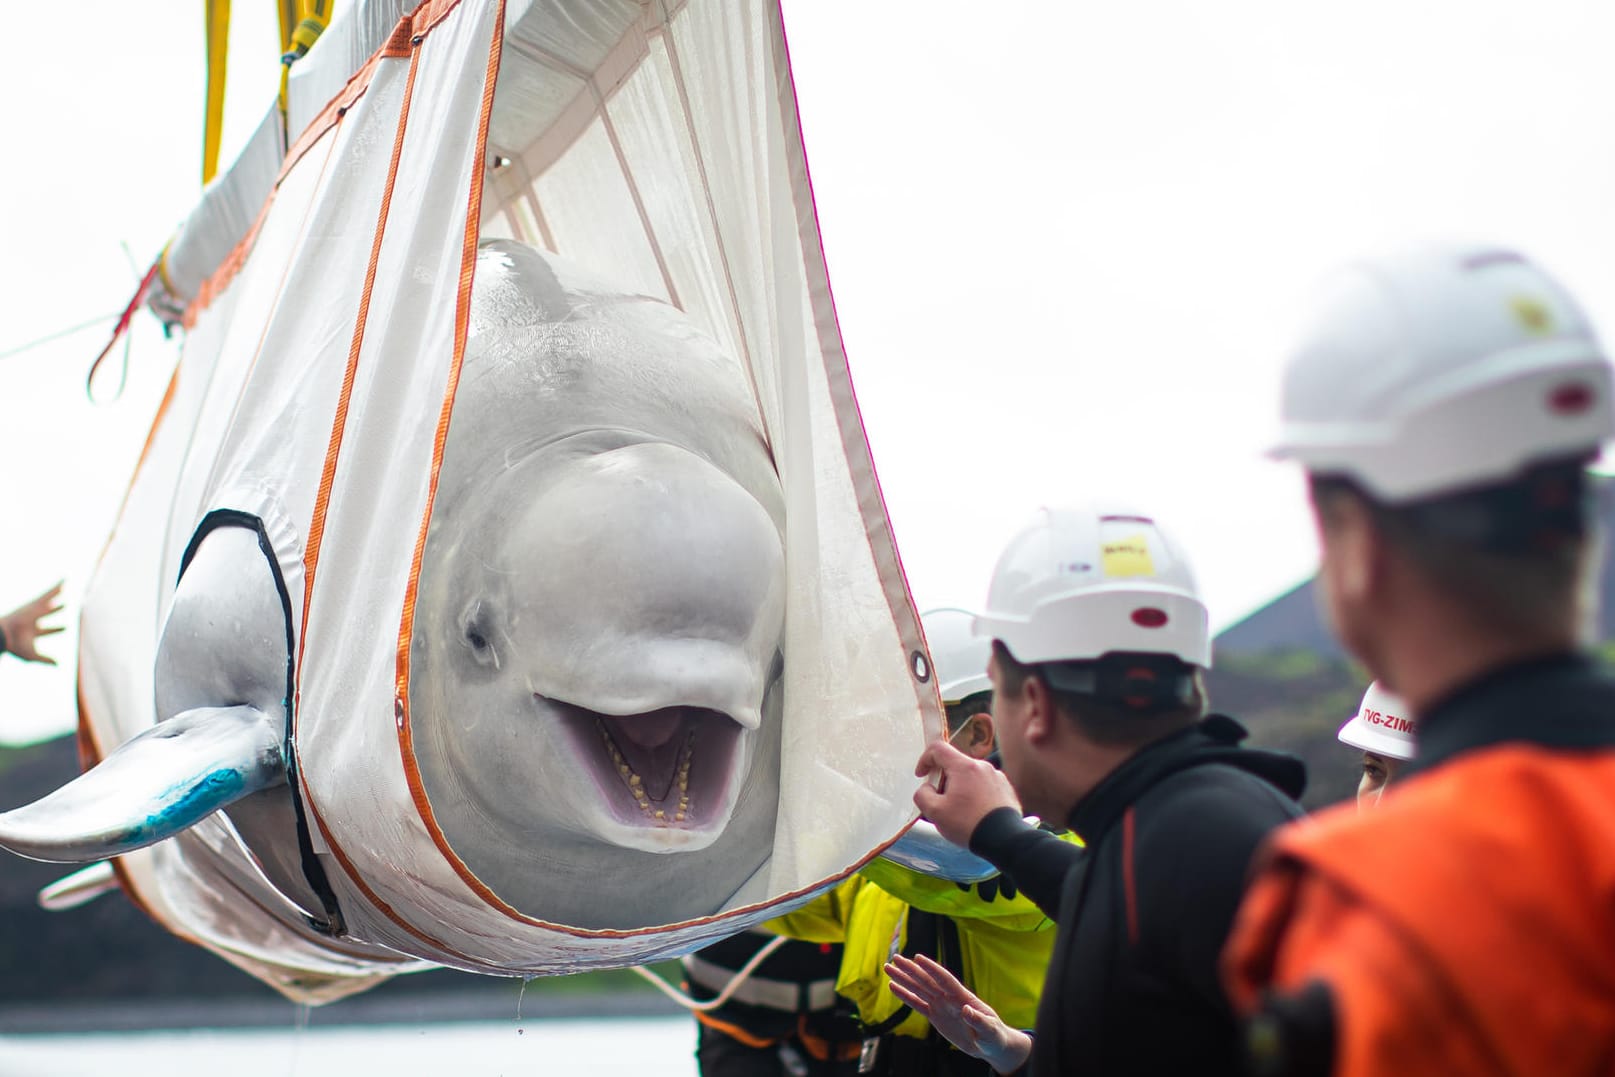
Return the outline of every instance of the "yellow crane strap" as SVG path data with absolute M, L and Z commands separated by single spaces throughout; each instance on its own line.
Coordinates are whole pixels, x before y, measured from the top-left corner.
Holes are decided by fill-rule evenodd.
M 204 0 L 206 19 L 206 93 L 203 154 L 203 184 L 210 182 L 217 173 L 223 122 L 223 108 L 225 95 L 231 0 Z M 282 69 L 279 102 L 283 119 L 286 113 L 289 66 L 307 52 L 329 23 L 331 0 L 275 0 L 279 20 Z
M 279 101 L 283 122 L 286 117 L 290 65 L 307 53 L 329 23 L 330 0 L 279 0 L 282 52 L 280 59 L 282 66 Z M 292 135 L 288 130 L 285 135 L 289 141 Z
M 298 0 L 299 18 L 283 48 L 282 63 L 288 65 L 303 56 L 319 37 L 329 22 L 328 0 Z
M 202 180 L 206 185 L 217 173 L 223 121 L 223 109 L 226 81 L 229 27 L 231 14 L 230 0 L 205 0 L 206 78 Z
M 298 0 L 276 0 L 280 32 L 279 39 L 282 53 L 286 52 L 290 46 L 292 34 L 300 17 L 298 5 Z

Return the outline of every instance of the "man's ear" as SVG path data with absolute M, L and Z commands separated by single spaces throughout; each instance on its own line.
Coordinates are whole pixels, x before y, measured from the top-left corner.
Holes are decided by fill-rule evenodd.
M 1022 685 L 1025 718 L 1023 726 L 1025 739 L 1031 744 L 1045 744 L 1055 733 L 1054 722 L 1059 718 L 1055 712 L 1053 696 L 1047 685 L 1038 675 L 1028 675 Z
M 996 745 L 995 727 L 990 713 L 983 711 L 973 714 L 967 721 L 969 732 L 961 746 L 965 753 L 977 759 L 984 759 L 991 755 Z
M 1383 584 L 1386 572 L 1387 546 L 1369 506 L 1356 496 L 1333 497 L 1325 504 L 1316 506 L 1320 542 L 1323 548 L 1323 569 L 1328 575 L 1328 584 L 1335 601 L 1356 605 L 1376 592 Z

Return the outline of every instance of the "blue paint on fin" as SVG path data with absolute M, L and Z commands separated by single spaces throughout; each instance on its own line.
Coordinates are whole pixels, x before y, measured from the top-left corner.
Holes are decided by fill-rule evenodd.
M 245 790 L 245 775 L 234 768 L 219 768 L 189 786 L 176 786 L 167 794 L 163 808 L 123 835 L 123 842 L 142 842 L 172 835 L 232 802 Z

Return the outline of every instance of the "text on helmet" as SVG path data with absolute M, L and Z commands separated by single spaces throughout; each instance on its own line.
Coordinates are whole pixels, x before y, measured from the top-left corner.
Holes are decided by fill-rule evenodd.
M 1414 721 L 1370 709 L 1363 709 L 1360 715 L 1364 722 L 1371 725 L 1381 726 L 1395 732 L 1407 733 L 1411 735 L 1415 733 L 1416 725 Z

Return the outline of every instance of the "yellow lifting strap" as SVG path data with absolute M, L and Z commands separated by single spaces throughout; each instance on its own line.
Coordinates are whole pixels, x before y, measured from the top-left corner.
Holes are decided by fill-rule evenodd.
M 228 40 L 231 8 L 230 0 L 205 0 L 206 68 L 206 86 L 202 167 L 202 181 L 205 186 L 217 173 L 223 121 L 223 109 L 227 69 Z
M 231 0 L 204 0 L 206 20 L 206 89 L 202 175 L 204 185 L 212 180 L 217 173 L 222 131 L 226 82 Z M 285 114 L 289 65 L 305 54 L 329 23 L 331 0 L 275 0 L 280 30 L 280 57 L 282 68 L 279 102 L 283 118 Z
M 298 0 L 275 0 L 278 14 L 280 34 L 279 38 L 282 54 L 286 52 L 289 46 L 293 32 L 299 19 Z
M 303 56 L 319 37 L 329 22 L 330 0 L 291 0 L 295 10 L 296 21 L 288 33 L 285 19 L 287 2 L 282 0 L 282 23 L 283 41 L 281 61 L 283 65 L 288 65 Z
M 231 0 L 204 0 L 206 21 L 206 90 L 203 157 L 203 184 L 210 182 L 217 173 L 222 131 L 226 82 Z M 280 30 L 280 58 L 282 69 L 279 104 L 284 118 L 289 67 L 296 60 L 304 56 L 329 23 L 331 0 L 275 0 Z
M 328 24 L 331 0 L 278 0 L 280 20 L 282 52 L 280 58 L 282 66 L 279 101 L 283 121 L 287 112 L 287 92 L 291 64 L 306 54 Z M 292 135 L 287 131 L 288 140 Z

